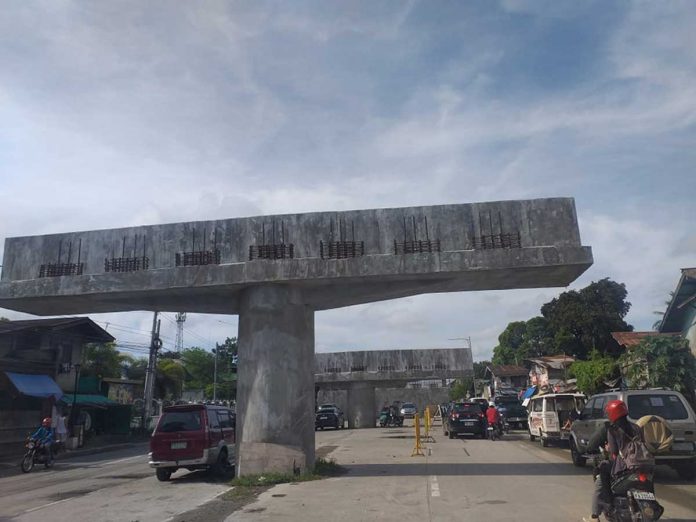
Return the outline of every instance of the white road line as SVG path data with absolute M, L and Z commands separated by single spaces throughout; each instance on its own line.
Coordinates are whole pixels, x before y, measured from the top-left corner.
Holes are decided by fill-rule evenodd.
M 77 497 L 71 497 L 57 501 L 52 502 L 44 505 L 33 508 L 30 509 L 25 511 L 24 514 L 27 514 L 36 511 L 58 504 L 71 500 Z
M 440 497 L 440 493 L 438 481 L 436 476 L 432 476 L 430 477 L 431 485 L 430 483 L 431 495 L 433 497 Z

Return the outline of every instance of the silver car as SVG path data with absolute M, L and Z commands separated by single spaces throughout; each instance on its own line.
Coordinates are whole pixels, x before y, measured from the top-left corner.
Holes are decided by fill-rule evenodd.
M 417 408 L 415 404 L 413 403 L 403 403 L 401 408 L 400 411 L 401 415 L 405 418 L 414 418 L 417 412 Z
M 585 406 L 578 419 L 573 422 L 569 441 L 573 463 L 578 466 L 584 466 L 586 461 L 584 454 L 592 434 L 607 420 L 604 410 L 608 402 L 617 399 L 625 402 L 629 411 L 629 420 L 635 422 L 645 415 L 656 415 L 666 420 L 673 433 L 674 441 L 670 451 L 655 455 L 657 464 L 669 465 L 675 469 L 681 478 L 689 480 L 696 478 L 696 414 L 680 392 L 662 389 L 651 390 L 623 390 L 611 391 L 592 396 Z

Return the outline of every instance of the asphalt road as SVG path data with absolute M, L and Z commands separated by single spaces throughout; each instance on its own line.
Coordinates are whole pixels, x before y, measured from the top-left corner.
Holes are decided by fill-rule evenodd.
M 170 483 L 159 483 L 146 463 L 145 448 L 138 448 L 58 462 L 52 470 L 38 469 L 27 475 L 18 474 L 0 479 L 0 520 L 26 521 L 116 521 L 120 522 L 205 521 L 326 521 L 491 521 L 579 521 L 588 515 L 591 489 L 591 468 L 579 469 L 571 464 L 568 449 L 555 447 L 542 448 L 520 432 L 506 436 L 502 441 L 464 439 L 448 440 L 436 427 L 435 442 L 426 443 L 425 456 L 410 457 L 413 446 L 413 427 L 384 429 L 323 431 L 317 433 L 318 454 L 334 459 L 349 470 L 345 475 L 315 482 L 278 485 L 261 494 L 258 500 L 228 515 L 232 506 L 218 497 L 229 487 L 203 472 L 178 472 Z M 657 496 L 666 509 L 664 520 L 668 522 L 696 521 L 696 483 L 682 481 L 670 470 L 658 469 Z
M 21 522 L 42 521 L 75 521 L 162 522 L 207 502 L 228 489 L 227 484 L 216 482 L 207 473 L 180 471 L 174 475 L 171 483 L 160 483 L 154 476 L 154 472 L 147 466 L 146 445 L 137 448 L 57 461 L 54 468 L 47 470 L 39 466 L 28 474 L 14 474 L 0 479 L 0 519 Z
M 413 446 L 413 428 L 399 428 L 349 431 L 328 431 L 317 434 L 318 446 L 330 450 L 328 456 L 349 469 L 346 475 L 317 482 L 279 485 L 262 494 L 256 502 L 231 515 L 226 521 L 297 521 L 310 522 L 327 520 L 352 522 L 369 521 L 473 521 L 532 521 L 557 522 L 579 521 L 589 515 L 592 481 L 591 468 L 580 469 L 573 466 L 567 448 L 541 448 L 539 443 L 531 443 L 524 432 L 510 434 L 500 441 L 474 440 L 469 438 L 450 440 L 442 435 L 441 428 L 434 430 L 436 442 L 426 444 L 425 456 L 410 457 Z M 659 469 L 657 495 L 666 510 L 663 520 L 670 522 L 696 521 L 696 483 L 681 482 L 671 471 Z

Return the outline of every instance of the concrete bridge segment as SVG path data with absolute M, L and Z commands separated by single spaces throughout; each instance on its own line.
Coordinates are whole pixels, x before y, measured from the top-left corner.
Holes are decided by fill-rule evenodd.
M 313 465 L 314 430 L 312 414 L 313 380 L 314 311 L 426 293 L 497 289 L 566 286 L 592 265 L 591 249 L 581 245 L 574 203 L 571 198 L 546 199 L 256 217 L 10 238 L 6 239 L 0 289 L 0 307 L 41 315 L 57 315 L 138 310 L 240 314 L 239 341 L 240 372 L 238 386 L 238 473 L 248 474 L 270 470 L 288 470 L 294 463 L 305 470 Z

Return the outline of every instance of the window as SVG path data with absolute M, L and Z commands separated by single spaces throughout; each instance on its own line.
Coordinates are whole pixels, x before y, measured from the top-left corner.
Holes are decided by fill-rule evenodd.
M 574 398 L 566 396 L 567 397 L 558 397 L 556 400 L 556 404 L 555 411 L 575 411 L 576 405 Z
M 473 413 L 477 414 L 481 413 L 481 409 L 479 405 L 468 403 L 463 404 L 459 403 L 454 405 L 452 411 L 459 413 Z
M 184 411 L 180 412 L 165 412 L 159 427 L 158 431 L 163 432 L 194 431 L 200 431 L 202 426 L 201 421 L 200 411 Z
M 592 399 L 587 403 L 582 411 L 582 415 L 583 419 L 590 419 L 592 416 L 592 412 L 595 399 Z
M 547 398 L 545 399 L 546 403 L 545 410 L 547 412 L 554 412 L 556 408 L 556 399 L 554 398 Z
M 231 421 L 230 416 L 228 412 L 223 410 L 218 410 L 217 413 L 219 421 L 220 428 L 224 429 L 233 427 Z
M 634 419 L 639 419 L 644 416 L 649 415 L 656 415 L 664 418 L 668 420 L 673 420 L 688 419 L 688 414 L 681 400 L 677 395 L 669 394 L 641 394 L 637 395 L 628 396 L 627 403 L 630 417 Z
M 533 401 L 532 402 L 532 411 L 535 412 L 542 412 L 542 400 L 538 399 Z
M 220 424 L 215 410 L 208 410 L 209 427 L 212 429 L 218 429 L 220 428 Z
M 592 419 L 602 419 L 605 417 L 604 408 L 606 401 L 606 397 L 602 396 L 603 397 L 598 397 L 594 400 L 594 404 L 592 412 Z

